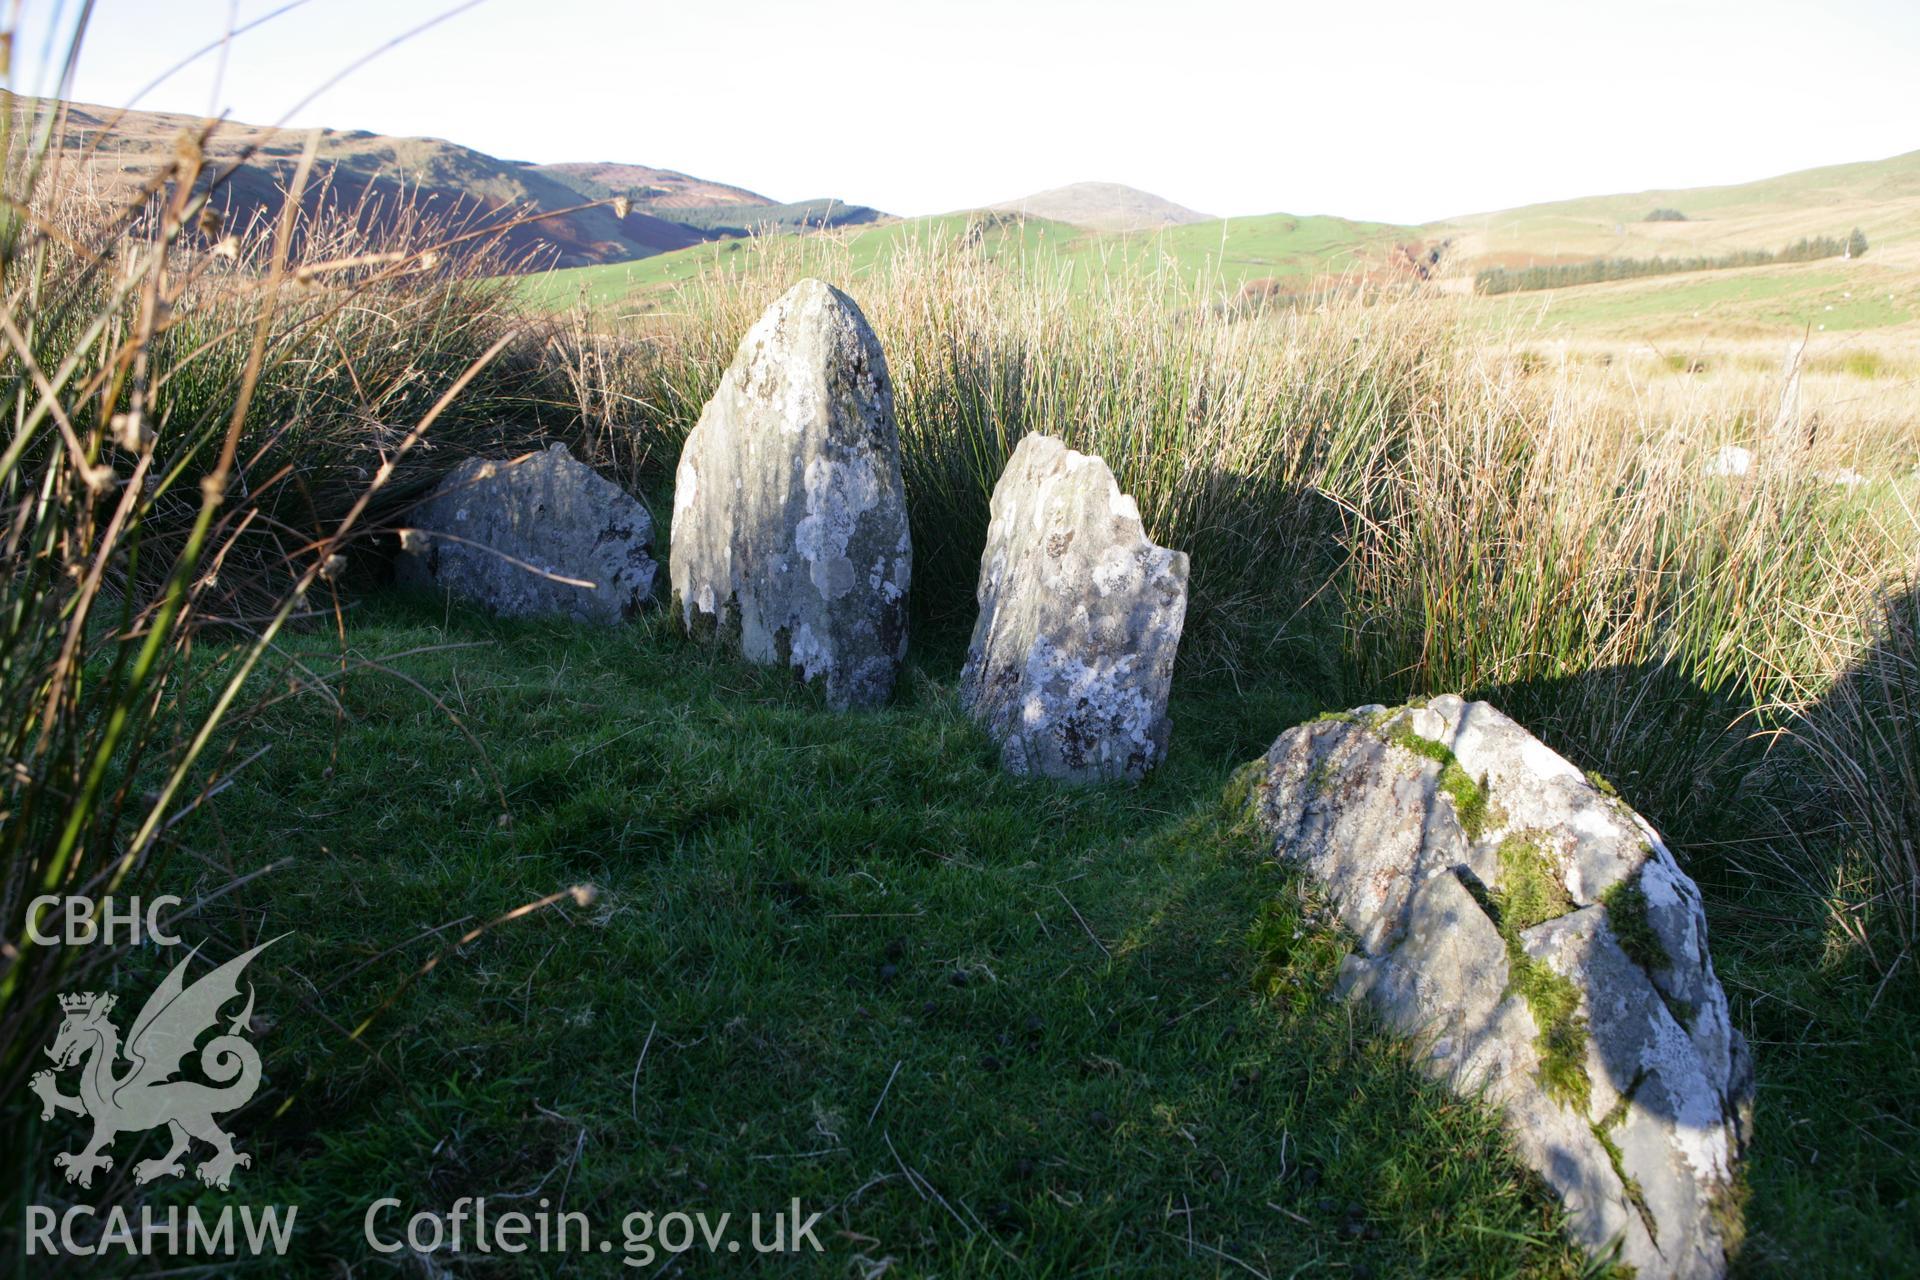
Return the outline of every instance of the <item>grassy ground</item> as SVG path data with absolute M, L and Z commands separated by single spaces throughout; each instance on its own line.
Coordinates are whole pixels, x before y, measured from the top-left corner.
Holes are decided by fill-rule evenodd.
M 753 242 L 733 238 L 628 262 L 558 270 L 526 276 L 519 281 L 520 292 L 531 307 L 561 310 L 581 304 L 622 314 L 650 312 L 675 305 L 675 287 L 708 275 L 736 270 L 738 257 L 752 254 Z M 908 246 L 929 240 L 956 240 L 966 233 L 970 220 L 967 215 L 946 215 L 812 234 L 839 247 L 851 271 L 866 274 Z M 1080 243 L 1080 254 L 1092 252 L 1091 242 L 1099 238 L 1073 227 L 1043 219 L 999 218 L 982 227 L 982 251 L 990 259 L 1052 254 L 1061 246 Z
M 693 647 L 658 619 L 615 633 L 492 621 L 416 600 L 377 597 L 350 616 L 347 649 L 407 678 L 360 669 L 341 683 L 339 709 L 314 694 L 280 703 L 234 745 L 234 760 L 271 745 L 190 828 L 208 869 L 177 860 L 168 874 L 183 889 L 277 862 L 208 921 L 238 936 L 292 935 L 258 967 L 270 1083 L 236 1127 L 256 1157 L 243 1198 L 302 1205 L 302 1266 L 315 1274 L 367 1255 L 359 1223 L 376 1196 L 442 1212 L 462 1195 L 548 1195 L 611 1234 L 631 1210 L 771 1211 L 793 1199 L 828 1214 L 804 1273 L 849 1275 L 890 1257 L 898 1274 L 1571 1275 L 1581 1270 L 1544 1195 L 1507 1155 L 1489 1118 L 1422 1080 L 1363 1014 L 1322 994 L 1339 950 L 1310 897 L 1237 829 L 1232 771 L 1329 695 L 1280 673 L 1248 688 L 1190 673 L 1175 686 L 1176 741 L 1166 767 L 1144 788 L 1077 791 L 1011 781 L 953 701 L 957 637 L 922 644 L 896 705 L 877 715 L 833 716 L 787 679 Z M 1916 1020 L 1846 975 L 1818 969 L 1819 930 L 1776 897 L 1759 909 L 1708 875 L 1717 960 L 1759 1054 L 1760 1104 L 1747 1269 L 1757 1274 L 1894 1274 L 1915 1257 Z M 594 886 L 591 906 L 562 901 L 446 951 L 464 931 L 576 883 Z M 601 1273 L 606 1261 L 555 1256 L 511 1268 L 496 1256 L 462 1273 Z M 337 665 L 338 639 L 308 634 L 290 647 L 314 671 Z M 679 1274 L 722 1269 L 695 1251 Z
M 445 644 L 469 645 L 399 663 L 489 745 L 514 820 L 503 828 L 490 776 L 450 717 L 395 680 L 362 673 L 346 685 L 341 723 L 319 698 L 288 703 L 260 727 L 274 751 L 241 774 L 201 834 L 241 868 L 291 858 L 254 896 L 253 931 L 291 931 L 275 992 L 277 1075 L 246 1196 L 307 1205 L 316 1250 L 355 1257 L 363 1205 L 387 1192 L 422 1208 L 543 1185 L 609 1228 L 633 1209 L 769 1210 L 797 1196 L 812 1210 L 833 1208 L 821 1275 L 891 1255 L 908 1274 L 1230 1271 L 1227 1253 L 1271 1275 L 1320 1266 L 1387 1274 L 1574 1273 L 1547 1201 L 1507 1158 L 1488 1119 L 1423 1082 L 1359 1014 L 1318 996 L 1332 952 L 1294 941 L 1299 897 L 1217 813 L 1230 768 L 1314 708 L 1305 689 L 1189 701 L 1169 767 L 1140 790 L 1069 791 L 1011 781 L 953 702 L 950 659 L 917 665 L 897 706 L 875 716 L 835 717 L 786 679 L 698 651 L 656 621 L 615 635 L 484 621 L 386 601 L 349 635 L 367 656 Z M 592 907 L 552 909 L 499 928 L 406 989 L 357 1047 L 341 1034 L 455 933 L 576 882 L 596 887 Z M 914 1189 L 906 1165 L 946 1202 Z
M 1063 274 L 1082 290 L 1091 291 L 1103 280 L 1164 271 L 1170 295 L 1220 291 L 1231 297 L 1249 282 L 1264 281 L 1305 286 L 1315 279 L 1378 266 L 1397 239 L 1414 235 L 1414 230 L 1332 217 L 1277 215 L 1214 221 L 1155 232 L 1103 234 L 1044 219 L 985 215 L 993 220 L 982 229 L 983 252 L 990 258 L 1027 257 L 1045 274 Z M 672 288 L 708 272 L 726 270 L 747 246 L 739 241 L 720 241 L 630 262 L 552 271 L 527 277 L 520 288 L 529 302 L 536 307 L 565 308 L 583 301 L 592 307 L 642 312 L 672 305 Z M 892 222 L 828 233 L 841 242 L 855 272 L 868 272 L 912 243 L 932 237 L 959 237 L 967 231 L 970 216 L 960 214 Z
M 1910 272 L 1884 271 L 1867 262 L 1845 265 L 1828 262 L 1704 272 L 1518 294 L 1477 301 L 1476 312 L 1502 326 L 1536 315 L 1548 325 L 1576 333 L 1642 337 L 1679 332 L 1739 336 L 1806 331 L 1813 335 L 1883 329 L 1912 324 L 1920 304 L 1920 281 Z

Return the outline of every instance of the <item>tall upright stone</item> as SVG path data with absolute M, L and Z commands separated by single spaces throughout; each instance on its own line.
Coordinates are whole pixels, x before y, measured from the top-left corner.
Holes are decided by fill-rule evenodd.
M 859 308 L 847 294 L 811 278 L 787 291 L 750 329 L 683 448 L 677 470 L 669 568 L 676 609 L 691 634 L 716 634 L 755 663 L 790 666 L 807 682 L 819 682 L 835 708 L 876 706 L 888 699 L 906 650 L 911 550 L 891 383 L 882 349 Z
M 979 613 L 961 680 L 961 700 L 1001 746 L 1003 766 L 1010 772 L 1081 782 L 1141 779 L 1163 757 L 1171 729 L 1165 706 L 1186 607 L 1188 556 L 1148 541 L 1134 498 L 1121 492 L 1103 459 L 1071 450 L 1052 436 L 1029 435 L 1020 442 L 996 486 L 977 592 Z

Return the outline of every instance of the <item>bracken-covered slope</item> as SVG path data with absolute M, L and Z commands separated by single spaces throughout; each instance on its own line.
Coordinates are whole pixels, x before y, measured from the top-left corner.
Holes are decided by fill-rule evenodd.
M 511 222 L 527 214 L 565 213 L 504 232 L 500 242 L 507 258 L 520 268 L 571 267 L 633 261 L 731 234 L 738 224 L 804 225 L 806 217 L 751 191 L 668 170 L 614 163 L 538 165 L 499 158 L 446 140 L 323 129 L 306 204 L 353 211 L 368 225 L 391 223 L 409 205 L 470 226 Z M 180 136 L 199 134 L 206 121 L 190 115 L 69 104 L 59 138 L 60 150 L 79 167 L 81 180 L 109 200 L 129 200 L 174 152 Z M 224 182 L 214 202 L 232 229 L 266 226 L 277 213 L 305 142 L 306 132 L 222 121 L 204 147 L 211 172 L 245 160 Z M 614 195 L 628 195 L 633 202 L 623 218 L 610 207 L 577 208 Z M 874 216 L 872 211 L 838 203 L 832 223 Z

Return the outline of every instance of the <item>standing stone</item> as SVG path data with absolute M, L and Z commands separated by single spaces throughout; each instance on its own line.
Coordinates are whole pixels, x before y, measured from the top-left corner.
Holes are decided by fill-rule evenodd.
M 819 280 L 794 285 L 750 330 L 684 446 L 677 469 L 670 569 L 676 607 L 690 633 L 716 632 L 754 663 L 792 666 L 808 683 L 818 680 L 835 708 L 877 706 L 888 699 L 906 649 L 911 548 L 890 377 L 879 343 L 854 300 Z
M 410 512 L 411 527 L 404 529 L 396 574 L 402 583 L 442 588 L 504 616 L 562 615 L 609 625 L 632 617 L 654 599 L 659 568 L 652 556 L 653 519 L 641 503 L 573 457 L 564 445 L 554 444 L 545 451 L 506 461 L 468 459 L 447 476 L 429 499 Z
M 1491 705 L 1450 696 L 1395 710 L 1371 707 L 1323 718 L 1282 734 L 1266 756 L 1257 813 L 1281 856 L 1302 865 L 1325 887 L 1357 944 L 1340 971 L 1341 992 L 1370 1002 L 1390 1028 L 1412 1039 L 1428 1072 L 1499 1107 L 1517 1153 L 1560 1196 L 1574 1238 L 1597 1257 L 1613 1251 L 1641 1277 L 1723 1277 L 1741 1231 L 1735 1169 L 1750 1125 L 1752 1063 L 1710 962 L 1701 894 L 1648 823 Z
M 961 701 L 1001 745 L 1002 765 L 1011 773 L 1075 781 L 1140 780 L 1163 757 L 1171 728 L 1165 708 L 1186 606 L 1189 557 L 1148 541 L 1133 497 L 1122 494 L 1103 459 L 1073 451 L 1053 437 L 1029 435 L 1020 442 L 996 486 L 977 592 L 979 611 L 961 681 Z

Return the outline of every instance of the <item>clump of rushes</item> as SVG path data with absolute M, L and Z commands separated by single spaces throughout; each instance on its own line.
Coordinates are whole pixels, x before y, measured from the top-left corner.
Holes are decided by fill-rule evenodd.
M 1064 266 L 1015 223 L 969 238 L 951 221 L 879 232 L 734 241 L 673 297 L 614 322 L 595 315 L 558 340 L 601 438 L 647 483 L 669 477 L 681 443 L 752 320 L 798 278 L 815 275 L 854 292 L 888 352 L 915 543 L 915 618 L 970 624 L 990 495 L 1012 447 L 1032 431 L 1106 457 L 1155 539 L 1193 557 L 1182 670 L 1257 667 L 1272 641 L 1329 684 L 1330 700 L 1397 702 L 1433 689 L 1482 692 L 1577 764 L 1616 779 L 1641 811 L 1680 841 L 1720 838 L 1727 807 L 1702 798 L 1741 795 L 1774 728 L 1821 695 L 1875 632 L 1872 596 L 1912 564 L 1913 524 L 1875 501 L 1873 484 L 1848 491 L 1819 481 L 1820 469 L 1912 457 L 1916 428 L 1907 402 L 1879 396 L 1825 423 L 1806 465 L 1768 469 L 1735 486 L 1705 474 L 1704 457 L 1778 412 L 1777 367 L 1719 379 L 1710 400 L 1695 402 L 1694 379 L 1658 402 L 1624 362 L 1616 376 L 1575 360 L 1526 371 L 1517 333 L 1486 339 L 1434 298 L 1340 292 L 1297 308 L 1233 306 L 1238 280 L 1142 270 L 1139 261 Z M 1834 839 L 1788 856 L 1855 927 L 1889 934 L 1881 965 L 1900 965 L 1920 915 L 1905 813 L 1877 812 L 1872 880 L 1825 873 L 1862 862 Z M 1837 736 L 1831 774 L 1839 784 L 1860 750 Z M 1892 665 L 1888 677 L 1916 699 L 1914 667 Z M 1886 811 L 1884 791 L 1845 784 Z
M 183 129 L 137 200 L 106 206 L 54 143 L 70 134 L 64 82 L 48 98 L 18 99 L 0 62 L 0 404 L 11 429 L 0 467 L 0 911 L 0 1098 L 16 1099 L 60 1010 L 54 995 L 97 980 L 124 948 L 40 947 L 18 925 L 28 901 L 45 893 L 138 897 L 175 844 L 174 821 L 218 792 L 211 743 L 251 709 L 245 693 L 264 657 L 290 626 L 331 613 L 348 545 L 461 452 L 525 444 L 561 383 L 521 346 L 510 284 L 493 279 L 508 264 L 486 247 L 495 229 L 437 223 L 417 206 L 383 211 L 385 230 L 371 241 L 355 208 L 308 212 L 325 181 L 316 168 L 319 133 L 309 134 L 270 226 L 233 236 L 213 212 L 240 163 L 209 158 L 214 121 Z M 28 1108 L 0 1103 L 0 1150 L 27 1151 Z M 190 663 L 196 637 L 210 628 L 239 640 L 221 664 Z M 330 676 L 304 668 L 296 686 L 345 679 L 348 662 Z M 65 70 L 69 75 L 88 19 L 73 24 Z
M 1439 786 L 1453 801 L 1457 818 L 1469 840 L 1477 840 L 1486 827 L 1489 811 L 1487 789 L 1467 773 L 1451 750 L 1442 743 L 1420 736 L 1403 722 L 1388 732 L 1388 740 L 1395 745 L 1441 764 Z

